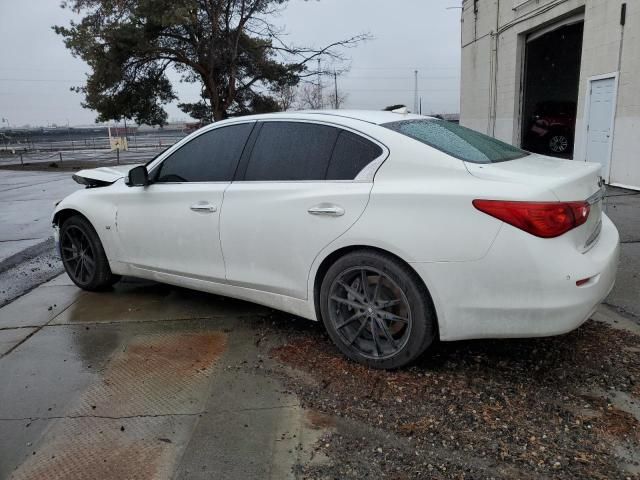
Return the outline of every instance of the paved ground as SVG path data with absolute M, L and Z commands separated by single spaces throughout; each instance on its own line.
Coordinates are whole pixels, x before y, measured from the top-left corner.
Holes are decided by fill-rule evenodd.
M 436 345 L 415 367 L 399 372 L 374 372 L 349 362 L 336 352 L 319 325 L 243 302 L 128 278 L 109 292 L 94 294 L 78 291 L 64 274 L 0 308 L 0 478 L 32 479 L 137 478 L 319 478 L 640 478 L 640 250 L 640 194 L 611 188 L 607 209 L 621 231 L 623 260 L 617 286 L 592 320 L 572 334 L 550 339 L 464 342 Z M 68 177 L 54 174 L 42 182 L 16 176 L 34 210 L 23 214 L 48 219 L 51 207 L 44 204 L 68 184 Z M 31 226 L 28 218 L 13 214 L 11 224 L 40 236 L 49 231 Z M 0 286 L 17 276 L 15 268 L 32 269 L 24 263 L 0 274 Z M 0 202 L 15 210 L 10 188 L 0 192 Z M 35 183 L 52 187 L 38 193 Z
M 56 202 L 81 187 L 73 181 L 68 173 L 29 172 L 11 171 L 0 171 L 0 240 L 0 265 L 11 256 L 44 241 L 51 236 L 51 229 L 50 218 Z
M 258 346 L 267 320 L 267 311 L 257 306 L 192 292 L 136 281 L 122 283 L 110 294 L 81 293 L 62 275 L 0 310 L 0 385 L 0 478 L 48 479 L 127 478 L 213 478 L 269 478 L 291 478 L 295 463 L 308 463 L 320 431 L 313 418 L 303 411 L 296 396 L 285 392 L 280 382 L 264 373 L 265 358 Z

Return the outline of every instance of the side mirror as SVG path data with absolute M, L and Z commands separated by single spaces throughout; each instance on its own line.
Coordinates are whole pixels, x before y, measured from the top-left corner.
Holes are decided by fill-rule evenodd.
M 129 187 L 140 186 L 145 186 L 149 185 L 149 180 L 147 168 L 143 165 L 134 168 L 129 171 L 126 183 Z

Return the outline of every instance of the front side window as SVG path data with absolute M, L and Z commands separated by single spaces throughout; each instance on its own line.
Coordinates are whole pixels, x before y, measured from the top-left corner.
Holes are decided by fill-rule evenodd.
M 507 161 L 517 159 L 530 154 L 525 151 L 491 137 L 453 123 L 441 120 L 430 119 L 392 122 L 382 125 L 388 128 L 426 144 L 456 158 L 469 162 L 482 164 Z
M 172 154 L 161 164 L 155 177 L 155 182 L 164 183 L 187 182 L 232 182 L 234 172 L 247 140 L 253 128 L 254 123 L 247 123 L 218 128 L 204 133 L 193 139 Z
M 337 128 L 324 125 L 299 122 L 265 122 L 257 139 L 247 166 L 244 181 L 296 181 L 325 180 L 327 170 L 339 132 Z

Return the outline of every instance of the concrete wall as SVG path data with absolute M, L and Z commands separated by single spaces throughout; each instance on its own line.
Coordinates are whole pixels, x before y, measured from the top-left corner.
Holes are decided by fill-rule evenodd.
M 619 71 L 620 75 L 613 145 L 610 182 L 640 188 L 640 72 L 640 0 L 627 0 L 627 20 L 624 32 L 620 24 L 620 9 L 625 0 L 503 0 L 465 0 L 463 4 L 462 25 L 462 57 L 461 124 L 519 146 L 521 133 L 520 118 L 522 72 L 525 42 L 527 34 L 553 24 L 561 19 L 584 12 L 584 32 L 574 158 L 583 161 L 585 157 L 586 128 L 584 119 L 589 77 Z

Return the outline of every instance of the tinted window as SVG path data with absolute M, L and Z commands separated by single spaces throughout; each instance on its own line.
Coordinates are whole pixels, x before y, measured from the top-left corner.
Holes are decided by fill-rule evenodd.
M 346 131 L 342 131 L 339 136 L 330 163 L 326 178 L 329 180 L 351 180 L 355 178 L 362 169 L 382 154 L 382 149 L 375 144 L 355 134 Z
M 245 176 L 245 180 L 252 181 L 285 181 L 324 180 L 333 149 L 339 132 L 336 128 L 316 124 L 293 122 L 265 122 L 263 125 L 251 155 Z
M 384 126 L 429 145 L 443 152 L 462 160 L 474 163 L 491 163 L 511 160 L 527 156 L 527 152 L 488 136 L 475 131 L 447 121 L 426 119 L 424 120 L 411 120 L 389 123 Z
M 219 128 L 205 133 L 195 138 L 183 146 L 164 161 L 160 167 L 155 182 L 222 182 L 231 181 L 238 161 L 242 153 L 245 144 L 254 124 L 250 123 Z

